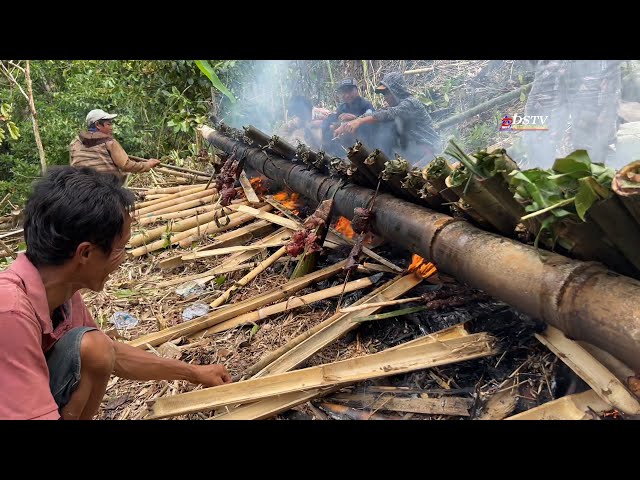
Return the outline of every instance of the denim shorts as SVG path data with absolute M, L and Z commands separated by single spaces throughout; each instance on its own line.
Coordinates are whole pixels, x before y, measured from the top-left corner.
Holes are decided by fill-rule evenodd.
M 88 331 L 97 330 L 95 327 L 78 327 L 71 330 L 61 337 L 46 354 L 50 380 L 50 389 L 59 408 L 62 409 L 69 401 L 72 394 L 78 386 L 80 380 L 81 366 L 81 356 L 80 348 L 83 335 Z

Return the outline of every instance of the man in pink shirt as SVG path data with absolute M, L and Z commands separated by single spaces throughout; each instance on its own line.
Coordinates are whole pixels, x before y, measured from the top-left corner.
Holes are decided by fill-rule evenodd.
M 191 365 L 181 361 L 163 358 L 111 339 L 98 329 L 80 295 L 79 289 L 102 290 L 108 277 L 125 260 L 125 246 L 130 238 L 131 216 L 134 198 L 131 192 L 121 187 L 116 177 L 87 168 L 60 167 L 51 169 L 37 184 L 25 208 L 24 231 L 27 248 L 7 270 L 0 273 L 0 349 L 3 359 L 0 363 L 0 419 L 92 419 L 100 406 L 110 375 L 137 380 L 185 380 L 209 387 L 231 382 L 231 377 L 223 365 Z

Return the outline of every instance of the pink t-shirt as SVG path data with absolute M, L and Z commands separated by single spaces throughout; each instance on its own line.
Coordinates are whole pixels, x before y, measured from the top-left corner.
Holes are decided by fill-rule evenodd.
M 60 415 L 49 386 L 49 374 L 45 353 L 65 334 L 73 328 L 84 326 L 97 327 L 79 292 L 75 293 L 65 305 L 67 314 L 54 330 L 44 286 L 38 271 L 24 254 L 20 254 L 6 271 L 0 273 L 0 350 L 2 358 L 0 362 L 0 419 L 58 419 Z

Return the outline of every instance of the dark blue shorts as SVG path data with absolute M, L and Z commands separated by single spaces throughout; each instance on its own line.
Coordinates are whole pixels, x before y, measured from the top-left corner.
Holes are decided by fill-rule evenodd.
M 69 401 L 72 394 L 78 386 L 80 380 L 81 364 L 80 346 L 83 335 L 88 331 L 97 330 L 95 327 L 78 327 L 71 330 L 55 343 L 53 347 L 47 352 L 46 357 L 49 370 L 50 382 L 50 388 L 59 409 L 62 409 Z

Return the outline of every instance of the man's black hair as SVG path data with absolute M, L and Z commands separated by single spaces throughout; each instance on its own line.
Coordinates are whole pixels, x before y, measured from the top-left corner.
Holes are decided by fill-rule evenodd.
M 120 185 L 120 180 L 115 175 L 102 173 L 87 167 L 78 168 L 67 166 L 63 167 L 51 167 L 45 176 L 36 183 L 25 208 L 24 221 L 24 235 L 27 246 L 26 255 L 36 267 L 48 265 L 60 265 L 72 258 L 79 244 L 87 240 L 96 245 L 108 255 L 112 252 L 114 239 L 122 233 L 126 213 L 132 210 L 135 200 L 134 193 Z

